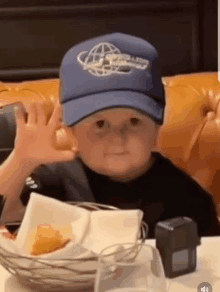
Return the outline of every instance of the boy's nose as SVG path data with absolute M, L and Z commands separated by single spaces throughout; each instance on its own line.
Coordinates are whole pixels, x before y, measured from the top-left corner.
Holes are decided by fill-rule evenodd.
M 124 135 L 127 130 L 127 125 L 122 125 L 124 126 L 119 126 L 112 129 L 112 132 L 118 135 L 120 135 L 123 139 L 124 137 Z
M 124 125 L 123 127 L 116 127 L 110 130 L 112 131 L 109 133 L 110 137 L 110 139 L 115 141 L 116 142 L 124 143 L 125 137 L 125 133 L 126 129 Z
M 125 144 L 125 138 L 123 132 L 124 134 L 124 129 L 121 130 L 121 128 L 115 128 L 117 129 L 113 129 L 109 135 L 108 139 L 109 143 L 108 153 L 111 154 L 124 154 L 125 152 L 124 146 Z

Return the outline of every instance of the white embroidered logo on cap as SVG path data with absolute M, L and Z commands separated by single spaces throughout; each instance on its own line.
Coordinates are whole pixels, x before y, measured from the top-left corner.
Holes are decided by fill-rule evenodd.
M 93 47 L 90 52 L 86 51 L 79 53 L 77 57 L 77 61 L 81 64 L 84 70 L 88 70 L 89 73 L 97 77 L 108 76 L 115 74 L 120 74 L 120 75 L 132 73 L 130 72 L 134 69 L 142 70 L 147 69 L 150 63 L 149 61 L 142 58 L 136 57 L 126 54 L 122 54 L 115 46 L 111 44 L 106 42 L 102 42 Z

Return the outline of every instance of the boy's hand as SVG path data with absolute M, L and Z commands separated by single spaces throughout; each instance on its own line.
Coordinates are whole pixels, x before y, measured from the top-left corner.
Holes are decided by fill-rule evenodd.
M 56 140 L 56 131 L 62 126 L 61 121 L 61 106 L 58 101 L 55 106 L 53 111 L 49 119 L 46 109 L 46 104 L 42 102 L 34 103 L 26 103 L 24 104 L 27 114 L 27 119 L 26 119 L 24 110 L 22 105 L 20 105 L 16 108 L 17 134 L 16 133 L 15 147 L 14 151 L 19 159 L 25 160 L 37 166 L 45 164 L 68 161 L 75 159 L 75 152 L 77 149 L 72 145 L 70 150 L 65 151 L 57 149 Z

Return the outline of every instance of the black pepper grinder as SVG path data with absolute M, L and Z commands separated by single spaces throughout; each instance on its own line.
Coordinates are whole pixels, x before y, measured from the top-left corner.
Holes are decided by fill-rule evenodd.
M 199 238 L 198 233 L 197 223 L 191 219 L 187 217 L 176 217 L 171 219 L 163 221 L 157 223 L 155 230 L 156 246 L 160 253 L 162 260 L 166 277 L 171 278 L 194 272 L 196 268 L 197 258 L 197 246 L 201 244 L 200 236 Z

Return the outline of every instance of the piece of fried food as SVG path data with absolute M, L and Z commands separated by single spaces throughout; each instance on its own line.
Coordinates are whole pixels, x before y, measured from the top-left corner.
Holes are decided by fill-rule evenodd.
M 60 231 L 55 229 L 49 224 L 44 224 L 36 227 L 30 237 L 30 241 L 29 241 L 31 249 L 30 252 L 31 255 L 41 255 L 43 254 L 52 252 L 61 248 L 65 247 L 66 245 L 70 240 L 70 238 L 63 238 L 63 237 Z

